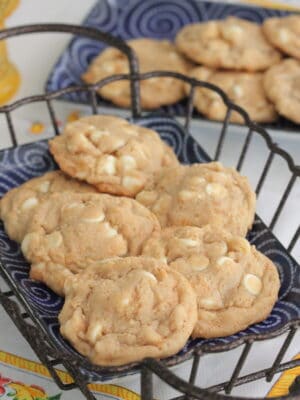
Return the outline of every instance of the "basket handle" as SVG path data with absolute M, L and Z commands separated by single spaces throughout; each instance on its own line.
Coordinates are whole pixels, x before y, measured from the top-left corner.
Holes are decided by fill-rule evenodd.
M 132 48 L 127 45 L 124 41 L 110 34 L 90 27 L 68 24 L 34 24 L 30 25 L 26 25 L 0 30 L 0 40 L 2 40 L 21 35 L 33 33 L 47 33 L 51 32 L 56 33 L 69 33 L 87 37 L 96 40 L 103 42 L 110 46 L 115 47 L 127 56 L 129 64 L 130 76 L 131 98 L 131 104 L 133 116 L 136 117 L 140 116 L 141 112 L 140 103 L 140 86 L 139 79 L 135 79 L 139 72 L 139 66 L 137 58 Z

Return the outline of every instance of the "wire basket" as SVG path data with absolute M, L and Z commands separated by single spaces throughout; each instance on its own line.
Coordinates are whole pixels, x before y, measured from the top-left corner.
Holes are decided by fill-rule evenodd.
M 269 223 L 269 229 L 272 230 L 276 227 L 293 188 L 300 175 L 300 167 L 295 165 L 289 154 L 276 145 L 264 129 L 250 120 L 248 115 L 243 109 L 232 103 L 222 90 L 211 84 L 193 79 L 178 73 L 159 71 L 143 74 L 138 73 L 138 63 L 134 53 L 125 43 L 118 39 L 92 28 L 58 24 L 24 26 L 0 31 L 0 40 L 29 33 L 62 32 L 86 36 L 91 39 L 102 41 L 117 48 L 125 54 L 129 61 L 130 73 L 107 78 L 92 85 L 82 85 L 66 88 L 59 91 L 25 98 L 8 105 L 0 107 L 0 113 L 5 115 L 13 149 L 18 146 L 13 117 L 13 112 L 24 105 L 36 102 L 42 102 L 46 104 L 55 134 L 59 133 L 53 101 L 68 93 L 85 92 L 89 94 L 92 113 L 98 114 L 97 90 L 107 84 L 120 80 L 129 80 L 131 89 L 131 116 L 133 121 L 140 121 L 143 116 L 140 104 L 140 95 L 139 91 L 140 81 L 155 77 L 171 77 L 183 81 L 190 86 L 187 109 L 184 123 L 185 131 L 189 131 L 193 109 L 193 101 L 196 88 L 203 87 L 216 92 L 221 96 L 227 107 L 226 117 L 220 127 L 220 132 L 216 141 L 214 152 L 214 160 L 220 159 L 226 138 L 231 134 L 229 127 L 231 114 L 234 110 L 242 116 L 246 129 L 240 153 L 237 158 L 237 170 L 240 171 L 244 163 L 254 138 L 260 136 L 267 151 L 267 156 L 257 182 L 256 190 L 257 196 L 261 193 L 275 157 L 284 161 L 290 173 L 290 177 L 284 188 L 277 207 Z M 205 345 L 188 354 L 192 359 L 188 380 L 184 380 L 173 373 L 165 362 L 152 359 L 146 359 L 138 365 L 140 373 L 142 400 L 153 399 L 153 375 L 181 393 L 173 399 L 193 398 L 202 399 L 223 399 L 228 398 L 216 392 L 224 391 L 227 395 L 236 386 L 264 378 L 269 382 L 277 373 L 300 365 L 300 359 L 283 363 L 283 359 L 300 323 L 300 318 L 288 322 L 279 329 L 268 334 L 251 334 L 229 343 L 215 345 L 213 350 Z M 6 289 L 0 288 L 0 301 L 4 308 L 44 365 L 46 366 L 55 382 L 63 390 L 79 389 L 88 400 L 95 398 L 88 385 L 91 381 L 81 372 L 85 362 L 69 354 L 64 354 L 49 343 L 37 317 L 32 311 L 28 303 L 16 285 L 6 272 L 4 259 L 0 254 L 0 272 L 6 283 Z M 241 345 L 245 345 L 237 362 L 233 365 L 230 379 L 222 383 L 206 388 L 201 388 L 195 385 L 195 380 L 198 373 L 200 359 L 208 353 L 229 351 Z M 269 367 L 241 376 L 241 371 L 255 342 L 268 339 L 279 335 L 286 331 L 286 338 L 278 349 L 273 363 Z M 56 372 L 57 366 L 63 366 L 73 379 L 73 383 L 64 383 Z M 296 232 L 292 234 L 290 242 L 285 249 L 291 253 L 298 242 L 300 234 L 300 226 L 296 226 Z M 281 398 L 297 398 L 292 392 L 298 390 L 295 383 L 290 395 Z M 95 370 L 102 368 L 94 366 Z M 233 400 L 239 397 L 231 396 Z

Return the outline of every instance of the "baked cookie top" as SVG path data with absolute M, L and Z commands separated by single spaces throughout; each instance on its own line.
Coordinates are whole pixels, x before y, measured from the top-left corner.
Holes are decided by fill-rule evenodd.
M 271 122 L 275 121 L 277 117 L 277 113 L 273 104 L 267 99 L 263 85 L 263 73 L 232 72 L 226 71 L 219 71 L 205 67 L 200 67 L 193 69 L 189 75 L 199 80 L 206 81 L 216 85 L 224 91 L 234 103 L 245 109 L 248 113 L 251 119 L 257 122 Z M 226 115 L 227 108 L 220 95 L 214 91 L 204 88 L 196 87 L 194 102 L 196 109 L 210 119 L 223 121 Z M 232 110 L 230 121 L 237 123 L 244 123 L 242 116 L 236 112 Z M 189 90 L 188 86 L 185 90 Z
M 155 131 L 138 125 L 131 124 L 126 120 L 118 117 L 105 115 L 93 115 L 95 116 L 84 117 L 74 122 L 67 124 L 62 134 L 49 141 L 50 151 L 62 170 L 71 176 L 93 184 L 99 191 L 133 197 L 142 189 L 150 176 L 165 166 L 178 164 L 178 161 L 172 149 L 163 142 Z
M 3 220 L 5 229 L 10 239 L 21 242 L 27 230 L 29 224 L 35 211 L 37 206 L 41 204 L 51 193 L 67 191 L 76 192 L 89 193 L 97 192 L 95 188 L 92 186 L 69 177 L 60 171 L 51 171 L 39 177 L 31 179 L 20 186 L 9 191 L 1 198 L 0 207 L 1 219 Z
M 218 161 L 205 164 L 194 164 L 187 166 L 180 166 L 172 168 L 167 168 L 161 171 L 152 182 L 149 182 L 143 191 L 137 195 L 136 199 L 151 210 L 158 218 L 162 227 L 171 226 L 189 225 L 201 227 L 208 224 L 223 227 L 234 234 L 245 236 L 248 229 L 252 226 L 255 210 L 255 195 L 250 186 L 247 178 L 242 176 L 234 169 L 226 168 Z
M 277 270 L 271 261 L 259 252 L 245 239 L 238 236 L 234 236 L 219 228 L 208 226 L 202 228 L 185 226 L 187 227 L 173 227 L 167 228 L 156 234 L 145 243 L 142 255 L 155 257 L 166 261 L 170 267 L 186 276 L 197 294 L 198 319 L 193 332 L 193 337 L 212 338 L 230 335 L 242 330 L 252 324 L 263 320 L 269 315 L 277 298 L 280 283 Z
M 143 242 L 147 239 L 156 231 L 161 229 L 157 219 L 149 210 L 134 200 L 129 198 L 112 196 L 104 194 L 84 194 L 62 193 L 52 195 L 42 203 L 33 216 L 29 229 L 22 242 L 21 246 L 24 256 L 33 264 L 39 264 L 32 267 L 31 277 L 49 285 L 47 270 L 53 268 L 52 264 L 61 265 L 57 269 L 65 268 L 76 274 L 89 263 L 111 257 L 120 256 L 138 255 L 141 251 Z M 63 280 L 57 278 L 57 283 L 51 288 L 58 293 L 62 293 Z
M 66 281 L 66 300 L 59 317 L 61 334 L 81 353 L 89 358 L 93 363 L 104 366 L 121 365 L 141 360 L 146 357 L 162 358 L 174 354 L 184 346 L 192 331 L 197 318 L 197 309 L 195 293 L 184 276 L 171 269 L 161 261 L 146 257 L 126 257 L 128 258 L 107 260 L 90 267 L 73 279 Z
M 293 59 L 286 59 L 269 69 L 265 74 L 264 81 L 264 86 L 267 96 L 274 104 L 279 114 L 280 114 L 296 123 L 300 124 L 300 61 Z
M 300 59 L 300 15 L 292 15 L 284 17 L 276 18 L 278 17 L 269 18 L 265 20 L 262 26 L 264 32 L 269 42 L 276 47 L 288 55 L 292 56 L 296 58 Z
M 186 74 L 190 67 L 190 63 L 180 54 L 172 43 L 166 40 L 157 40 L 146 38 L 140 38 L 127 41 L 127 43 L 135 52 L 139 62 L 140 73 L 152 72 L 157 70 L 177 72 Z M 185 95 L 183 87 L 183 82 L 171 77 L 157 77 L 140 81 L 141 91 L 141 103 L 144 108 L 149 109 L 153 109 L 165 105 L 172 104 L 182 99 Z M 127 57 L 117 49 L 113 48 L 107 48 L 96 57 L 82 76 L 83 80 L 88 83 L 94 83 L 111 75 L 129 73 L 129 67 Z M 106 85 L 98 91 L 105 98 L 122 107 L 129 107 L 131 103 L 130 88 L 128 81 L 122 80 Z
M 280 53 L 270 45 L 263 34 L 261 26 L 256 23 L 234 17 L 229 17 L 225 19 L 187 25 L 180 30 L 176 37 L 176 44 L 178 49 L 185 55 L 195 62 L 203 64 L 208 67 L 252 71 L 258 71 L 266 69 L 279 61 L 281 57 Z

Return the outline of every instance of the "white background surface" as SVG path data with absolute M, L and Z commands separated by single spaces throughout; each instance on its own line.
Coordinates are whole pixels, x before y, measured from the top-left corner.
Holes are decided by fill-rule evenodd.
M 66 46 L 70 39 L 69 35 L 43 34 L 9 40 L 10 57 L 16 64 L 22 73 L 22 85 L 17 96 L 19 98 L 30 95 L 42 93 L 45 81 L 56 60 Z M 33 0 L 23 0 L 10 19 L 6 21 L 6 26 L 13 26 L 32 23 L 47 22 L 79 23 L 84 17 L 94 2 L 93 0 L 53 0 L 49 1 Z M 284 162 L 275 161 L 258 205 L 259 213 L 265 220 L 269 221 L 280 198 L 280 194 L 286 185 L 289 174 Z M 36 358 L 1 308 L 0 310 L 0 348 L 19 354 L 31 359 Z M 286 244 L 299 223 L 299 212 L 300 188 L 299 181 L 292 194 L 291 199 L 283 213 L 276 232 Z M 237 358 L 241 348 L 229 354 L 223 355 L 218 361 L 210 356 L 203 361 L 205 366 L 203 375 L 197 380 L 202 384 L 211 384 L 217 375 L 219 382 L 228 377 L 232 369 L 225 367 Z M 259 343 L 256 348 L 243 372 L 269 366 L 274 358 L 273 350 L 283 339 L 279 338 L 267 343 Z M 248 175 L 253 185 L 257 182 L 258 174 L 268 154 L 261 140 L 255 140 L 243 172 Z M 203 146 L 211 153 L 215 142 L 218 125 L 209 123 L 195 123 L 193 127 L 193 133 Z M 291 153 L 296 162 L 300 165 L 300 130 L 298 135 L 281 132 L 273 133 L 273 139 Z M 241 144 L 242 134 L 242 128 L 231 128 L 230 140 L 226 143 L 222 160 L 228 165 L 236 165 L 237 150 Z M 240 387 L 233 392 L 237 395 L 264 396 L 269 385 L 261 381 L 260 382 Z M 23 109 L 18 115 L 21 127 L 24 120 L 30 120 L 43 118 L 43 111 L 36 106 Z M 298 334 L 285 359 L 288 359 L 299 351 L 300 337 Z M 8 142 L 3 125 L 0 119 L 0 125 L 3 129 L 0 136 L 0 147 L 7 146 Z M 122 380 L 123 384 L 138 390 L 138 382 L 133 378 Z M 166 397 L 166 392 L 161 385 L 156 384 L 156 393 L 157 397 Z M 300 259 L 300 250 L 295 250 L 294 256 Z M 58 104 L 63 113 L 66 106 Z M 64 394 L 64 398 L 73 398 L 70 394 Z M 22 139 L 28 141 L 29 137 L 25 135 Z M 180 368 L 183 373 L 186 369 Z

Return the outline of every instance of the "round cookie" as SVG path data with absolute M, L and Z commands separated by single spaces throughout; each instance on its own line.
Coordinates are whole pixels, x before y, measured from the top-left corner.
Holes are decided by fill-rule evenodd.
M 253 22 L 233 17 L 229 17 L 225 19 L 187 25 L 180 30 L 176 37 L 176 43 L 177 47 L 181 52 L 192 60 L 203 65 L 214 68 L 219 68 L 250 71 L 260 71 L 266 69 L 279 61 L 281 57 L 280 53 L 270 45 L 263 34 L 261 26 Z
M 293 59 L 286 59 L 269 69 L 265 74 L 264 81 L 264 86 L 266 94 L 268 97 L 274 104 L 279 114 L 280 114 L 296 123 L 300 124 L 300 61 Z
M 276 120 L 277 116 L 275 108 L 271 102 L 267 99 L 263 85 L 263 74 L 261 73 L 218 71 L 204 67 L 194 68 L 189 75 L 199 80 L 203 80 L 216 85 L 224 91 L 234 103 L 246 110 L 252 120 L 258 122 L 272 122 Z M 197 110 L 210 119 L 223 121 L 226 115 L 227 108 L 220 95 L 213 91 L 208 89 L 197 87 L 195 91 L 194 103 Z M 230 121 L 237 123 L 244 123 L 244 118 L 238 113 L 232 110 Z
M 211 338 L 231 335 L 244 329 L 253 324 L 264 320 L 270 313 L 277 299 L 280 284 L 277 269 L 269 259 L 256 250 L 255 246 L 251 246 L 247 240 L 238 236 L 234 236 L 219 228 L 207 226 L 203 228 L 191 227 L 173 227 L 167 228 L 155 235 L 146 242 L 142 254 L 165 260 L 171 268 L 181 273 L 188 279 L 195 291 L 197 297 L 198 311 L 198 319 L 193 332 L 192 337 Z
M 171 148 L 164 143 L 156 132 L 141 126 L 130 124 L 127 120 L 113 116 L 101 115 L 96 115 L 88 117 L 84 117 L 74 122 L 67 124 L 62 135 L 57 136 L 49 142 L 50 151 L 62 170 L 71 176 L 93 184 L 99 191 L 108 193 L 133 197 L 143 188 L 147 180 L 164 166 L 173 165 L 178 165 L 178 161 Z
M 160 230 L 159 224 L 155 216 L 147 209 L 133 199 L 122 197 L 116 197 L 104 194 L 84 194 L 62 193 L 52 195 L 40 205 L 33 216 L 28 231 L 23 240 L 21 246 L 24 255 L 32 265 L 30 273 L 31 278 L 45 283 L 58 294 L 63 294 L 64 279 L 71 273 L 76 273 L 85 268 L 89 263 L 111 257 L 135 255 L 140 254 L 143 242 L 149 238 L 155 231 Z
M 67 191 L 76 192 L 89 193 L 97 192 L 97 190 L 92 186 L 69 177 L 60 171 L 51 171 L 39 177 L 31 179 L 20 186 L 13 189 L 6 193 L 1 199 L 0 206 L 1 219 L 3 220 L 5 229 L 10 239 L 21 242 L 26 232 L 33 215 L 36 210 L 36 206 L 41 204 L 51 193 Z
M 145 38 L 129 40 L 127 43 L 135 52 L 139 62 L 139 68 L 141 73 L 151 72 L 156 70 L 178 72 L 186 75 L 189 68 L 189 63 L 177 51 L 175 46 L 170 42 L 166 40 L 157 40 Z M 154 109 L 164 105 L 173 104 L 185 97 L 183 81 L 170 77 L 156 77 L 140 81 L 141 95 L 141 104 L 144 109 Z M 129 68 L 127 58 L 125 55 L 115 48 L 107 48 L 96 57 L 82 76 L 83 80 L 88 83 L 94 83 L 111 75 L 129 73 Z M 122 107 L 129 107 L 131 103 L 130 86 L 128 81 L 123 80 L 106 85 L 99 90 L 99 94 L 103 97 Z
M 151 210 L 158 218 L 162 227 L 171 226 L 183 226 L 188 225 L 201 227 L 207 225 L 223 227 L 230 232 L 237 235 L 245 236 L 248 230 L 252 225 L 255 212 L 255 195 L 250 186 L 247 178 L 240 175 L 236 170 L 224 167 L 218 161 L 205 164 L 196 164 L 163 169 L 156 179 L 149 183 L 144 190 L 137 195 L 136 199 Z
M 269 42 L 276 47 L 288 55 L 300 59 L 300 15 L 291 15 L 284 17 L 277 18 L 275 17 L 266 19 L 262 25 L 263 31 Z
M 66 300 L 59 317 L 61 334 L 82 354 L 86 356 L 95 364 L 106 366 L 121 365 L 142 360 L 147 357 L 163 358 L 177 353 L 185 344 L 193 330 L 197 317 L 197 310 L 196 297 L 192 288 L 184 276 L 171 269 L 164 263 L 149 257 L 129 257 L 121 259 L 106 260 L 102 263 L 90 267 L 73 279 L 66 281 Z

